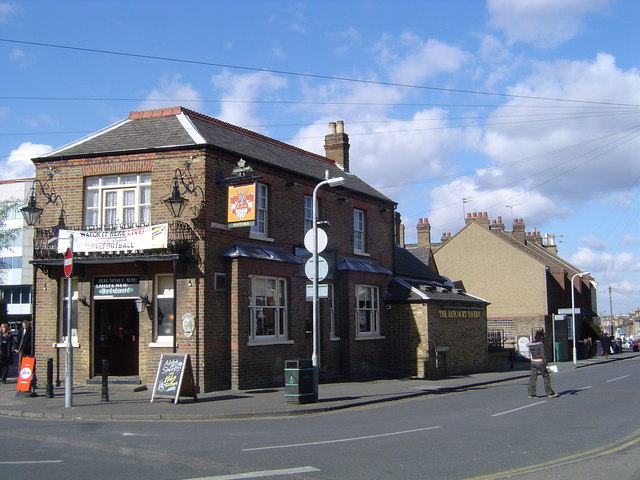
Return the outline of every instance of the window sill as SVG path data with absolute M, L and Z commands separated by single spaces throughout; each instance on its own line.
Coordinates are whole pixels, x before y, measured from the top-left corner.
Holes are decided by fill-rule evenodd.
M 171 340 L 169 341 L 162 341 L 150 342 L 148 345 L 149 348 L 172 348 L 173 346 L 173 341 Z
M 265 339 L 267 340 L 249 340 L 247 343 L 248 346 L 258 346 L 279 345 L 293 344 L 296 343 L 292 340 Z
M 259 240 L 273 243 L 275 240 L 263 234 L 254 233 L 250 233 L 248 238 L 255 240 Z
M 354 250 L 353 253 L 355 255 L 370 257 L 371 255 L 371 254 L 364 251 Z
M 364 340 L 382 340 L 386 339 L 386 337 L 382 335 L 360 335 L 355 337 L 356 342 L 357 341 Z
M 67 348 L 68 344 L 69 343 L 65 340 L 64 342 L 56 343 L 55 342 L 52 346 L 55 348 Z M 78 348 L 80 347 L 79 343 L 77 339 L 73 339 L 72 342 L 72 348 Z
M 330 337 L 330 341 L 340 341 L 340 337 L 336 337 L 332 336 Z

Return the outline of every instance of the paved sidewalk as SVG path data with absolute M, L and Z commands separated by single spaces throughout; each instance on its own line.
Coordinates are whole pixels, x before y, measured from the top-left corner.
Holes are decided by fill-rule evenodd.
M 237 391 L 221 391 L 199 394 L 197 403 L 187 397 L 181 397 L 179 404 L 173 404 L 170 398 L 156 398 L 151 404 L 152 384 L 147 390 L 135 391 L 134 385 L 109 385 L 109 402 L 101 402 L 101 385 L 83 385 L 74 387 L 73 407 L 65 408 L 65 387 L 55 387 L 54 398 L 46 398 L 44 386 L 37 389 L 35 398 L 16 390 L 16 380 L 11 378 L 8 384 L 0 384 L 0 415 L 32 418 L 92 420 L 195 420 L 249 418 L 314 414 L 385 402 L 468 389 L 516 379 L 526 379 L 529 374 L 529 362 L 517 362 L 514 369 L 430 380 L 409 378 L 399 379 L 380 379 L 348 380 L 340 382 L 319 384 L 319 402 L 304 404 L 285 402 L 284 387 Z M 625 352 L 619 354 L 578 361 L 578 368 L 601 363 L 637 358 L 640 353 Z M 577 367 L 571 362 L 558 363 L 560 373 Z

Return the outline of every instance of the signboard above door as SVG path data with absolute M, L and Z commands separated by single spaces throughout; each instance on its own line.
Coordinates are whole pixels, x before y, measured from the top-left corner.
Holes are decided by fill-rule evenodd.
M 93 287 L 93 299 L 99 299 L 126 298 L 138 298 L 140 295 L 139 276 L 103 276 L 101 277 L 95 277 Z

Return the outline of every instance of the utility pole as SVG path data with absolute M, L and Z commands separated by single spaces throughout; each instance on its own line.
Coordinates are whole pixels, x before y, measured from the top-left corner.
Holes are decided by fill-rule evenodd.
M 614 317 L 612 305 L 612 288 L 613 287 L 609 286 L 609 292 L 610 312 L 611 317 L 610 330 L 610 335 L 613 336 L 613 321 Z

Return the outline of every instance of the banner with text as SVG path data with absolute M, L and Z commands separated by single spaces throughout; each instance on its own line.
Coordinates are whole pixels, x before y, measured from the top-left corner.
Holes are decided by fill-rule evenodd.
M 168 223 L 128 229 L 116 230 L 90 230 L 86 231 L 60 230 L 58 240 L 58 253 L 64 253 L 68 247 L 72 247 L 74 253 L 106 252 L 113 251 L 144 250 L 166 248 L 168 244 Z

